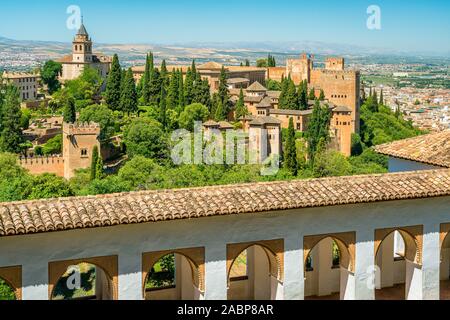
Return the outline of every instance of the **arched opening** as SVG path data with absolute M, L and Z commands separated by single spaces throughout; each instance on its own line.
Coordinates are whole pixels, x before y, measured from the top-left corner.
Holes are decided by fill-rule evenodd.
M 354 292 L 354 274 L 352 269 L 353 263 L 353 258 L 347 244 L 342 240 L 336 237 L 328 236 L 315 243 L 312 248 L 306 252 L 305 267 L 305 300 L 338 300 L 351 299 Z
M 228 269 L 228 300 L 275 300 L 282 298 L 282 290 L 281 267 L 279 259 L 272 250 L 265 246 L 257 244 L 253 244 L 248 247 L 233 257 L 234 259 Z
M 376 289 L 375 295 L 377 300 L 410 300 L 421 299 L 422 277 L 420 261 L 420 254 L 416 237 L 406 230 L 400 229 L 396 229 L 384 236 L 377 248 L 375 259 L 376 267 L 375 281 Z
M 14 288 L 5 280 L 1 278 L 0 279 L 0 301 L 8 301 L 17 300 L 17 299 Z
M 440 300 L 450 300 L 450 233 L 447 233 L 442 243 L 441 248 L 440 274 Z
M 187 256 L 179 253 L 169 253 L 158 257 L 149 270 L 144 281 L 144 295 L 146 300 L 199 300 L 203 299 L 203 294 L 200 287 L 200 273 L 199 266 Z
M 69 266 L 59 278 L 54 287 L 51 296 L 51 300 L 112 300 L 114 295 L 114 289 L 112 277 L 100 267 L 90 263 L 83 262 Z

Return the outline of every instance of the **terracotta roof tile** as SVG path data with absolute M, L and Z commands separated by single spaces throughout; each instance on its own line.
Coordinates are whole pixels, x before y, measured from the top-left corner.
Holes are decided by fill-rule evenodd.
M 432 165 L 450 168 L 450 130 L 446 130 L 441 132 L 411 138 L 377 146 L 374 148 L 376 152 L 386 155 L 409 160 L 420 162 Z
M 375 175 L 332 178 L 222 186 L 172 190 L 151 191 L 84 197 L 9 203 L 0 203 L 0 237 L 87 228 L 105 227 L 117 225 L 188 219 L 212 216 L 250 213 L 292 209 L 383 201 L 444 196 L 450 196 L 450 170 L 439 170 Z

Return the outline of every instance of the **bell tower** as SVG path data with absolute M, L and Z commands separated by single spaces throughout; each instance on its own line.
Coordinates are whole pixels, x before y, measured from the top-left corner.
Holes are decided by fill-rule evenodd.
M 74 39 L 73 44 L 72 51 L 73 57 L 72 61 L 76 63 L 76 62 L 83 63 L 92 63 L 93 61 L 92 46 L 92 42 L 87 31 L 85 27 L 82 19 L 81 25 Z

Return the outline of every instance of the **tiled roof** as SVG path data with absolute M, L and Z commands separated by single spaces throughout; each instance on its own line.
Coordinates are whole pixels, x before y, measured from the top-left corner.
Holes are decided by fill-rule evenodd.
M 267 91 L 267 88 L 266 88 L 261 84 L 257 81 L 252 84 L 245 90 L 248 92 L 262 92 Z
M 256 116 L 258 117 L 254 117 L 252 121 L 249 123 L 252 127 L 252 125 L 258 125 L 256 126 L 270 124 L 275 124 L 280 125 L 282 122 L 278 119 L 274 117 L 268 116 Z
M 238 214 L 350 204 L 444 196 L 450 196 L 450 169 L 388 174 L 304 180 L 285 182 L 274 182 L 171 190 L 151 191 L 73 198 L 57 199 L 9 203 L 0 203 L 0 237 L 48 232 L 121 225 Z
M 223 65 L 213 61 L 203 64 L 198 66 L 197 69 L 204 70 L 218 70 L 222 69 Z
M 375 151 L 382 154 L 399 158 L 415 161 L 438 166 L 450 168 L 450 130 L 446 130 L 442 132 L 419 136 L 386 144 L 380 145 L 375 147 Z

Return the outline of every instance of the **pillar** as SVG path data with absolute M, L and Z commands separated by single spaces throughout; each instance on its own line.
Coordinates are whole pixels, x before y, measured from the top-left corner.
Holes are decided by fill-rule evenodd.
M 36 261 L 30 261 L 29 263 L 22 265 L 22 300 L 49 300 L 48 281 L 49 281 L 48 270 L 48 263 L 38 260 Z
M 426 224 L 424 227 L 423 242 L 422 265 L 422 298 L 425 300 L 439 300 L 440 296 L 440 246 L 440 226 L 437 224 Z M 447 271 L 448 273 L 448 266 Z
M 271 288 L 272 284 L 271 282 L 269 262 L 267 255 L 264 250 L 259 246 L 253 246 L 254 262 L 254 282 L 252 283 L 254 287 L 254 300 L 271 300 Z M 273 289 L 276 291 L 277 287 Z
M 205 259 L 205 300 L 227 300 L 227 285 L 228 281 L 227 276 L 227 259 L 226 244 L 222 243 L 213 243 L 206 246 Z
M 355 300 L 375 300 L 375 286 L 376 282 L 375 276 L 376 272 L 375 261 L 375 256 L 374 252 L 375 248 L 374 243 L 374 233 L 373 229 L 361 229 L 356 231 L 356 243 L 355 274 Z
M 142 253 L 137 251 L 129 250 L 121 252 L 118 256 L 119 262 L 118 261 L 119 273 L 118 285 L 119 295 L 118 293 L 119 300 L 144 300 L 143 291 L 144 285 L 143 281 L 142 268 Z
M 303 237 L 298 236 L 285 237 L 284 268 L 284 280 L 283 284 L 284 300 L 303 300 L 305 296 L 305 283 L 304 262 Z

